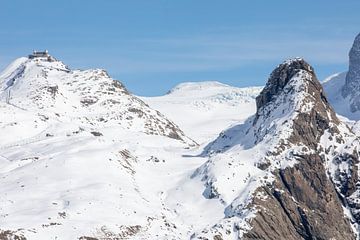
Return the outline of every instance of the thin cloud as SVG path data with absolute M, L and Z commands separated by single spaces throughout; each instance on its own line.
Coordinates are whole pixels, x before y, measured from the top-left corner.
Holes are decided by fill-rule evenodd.
M 338 38 L 324 38 L 312 39 L 304 37 L 289 35 L 283 35 L 279 34 L 277 38 L 273 37 L 261 38 L 252 38 L 240 36 L 228 36 L 223 38 L 216 36 L 196 36 L 177 38 L 171 38 L 151 39 L 135 41 L 137 45 L 142 46 L 137 50 L 133 50 L 127 53 L 127 58 L 117 59 L 113 59 L 121 69 L 121 72 L 181 72 L 215 70 L 222 70 L 238 68 L 246 66 L 250 64 L 260 64 L 266 62 L 279 62 L 288 58 L 298 56 L 303 57 L 312 63 L 317 65 L 336 64 L 346 64 L 348 60 L 347 54 L 352 43 L 352 39 Z

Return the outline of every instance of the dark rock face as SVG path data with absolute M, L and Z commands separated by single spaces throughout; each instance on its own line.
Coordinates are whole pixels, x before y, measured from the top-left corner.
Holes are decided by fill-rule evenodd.
M 260 94 L 256 99 L 256 104 L 258 110 L 268 103 L 272 101 L 283 89 L 292 78 L 302 70 L 306 71 L 314 75 L 315 75 L 313 68 L 306 62 L 300 58 L 295 59 L 286 61 L 278 66 L 271 74 L 265 87 Z
M 359 93 L 360 87 L 360 33 L 355 39 L 352 47 L 349 53 L 349 69 L 346 76 L 346 81 L 344 86 L 342 90 L 342 94 L 344 98 L 350 96 L 350 110 L 353 112 L 360 110 L 360 91 Z
M 302 239 L 356 239 L 356 238 L 350 227 L 350 222 L 344 216 L 341 202 L 334 187 L 328 178 L 321 159 L 318 155 L 298 156 L 301 163 L 292 168 L 281 170 L 276 174 L 277 178 L 273 187 L 259 190 L 269 197 L 264 201 L 255 200 L 254 204 L 262 207 L 262 209 L 252 223 L 253 229 L 245 235 L 244 239 L 287 239 L 291 240 Z
M 352 204 L 356 205 L 356 201 L 352 201 L 350 196 L 356 191 L 357 175 L 358 154 L 344 155 L 337 160 L 339 165 L 344 161 L 348 163 L 350 175 L 338 173 L 335 184 L 330 178 L 325 167 L 325 159 L 326 151 L 319 141 L 326 131 L 334 141 L 340 144 L 344 144 L 344 140 L 338 127 L 340 122 L 327 100 L 321 85 L 317 79 L 311 66 L 301 59 L 295 59 L 281 64 L 272 73 L 264 89 L 256 100 L 257 106 L 257 116 L 264 115 L 264 110 L 273 109 L 266 106 L 271 105 L 284 88 L 294 76 L 300 77 L 305 88 L 306 94 L 303 104 L 310 103 L 312 107 L 310 111 L 303 112 L 299 110 L 293 122 L 293 131 L 287 141 L 296 146 L 305 147 L 311 151 L 300 153 L 294 156 L 298 163 L 291 167 L 274 171 L 275 180 L 272 186 L 266 186 L 256 190 L 266 196 L 265 200 L 254 198 L 252 205 L 259 209 L 251 224 L 253 228 L 244 235 L 244 239 L 264 239 L 268 240 L 283 239 L 291 240 L 300 239 L 357 239 L 352 230 L 350 220 L 345 217 L 343 206 Z M 357 205 L 351 211 L 354 218 L 359 222 Z M 279 149 L 287 149 L 289 145 L 279 146 Z M 309 73 L 303 79 L 298 74 Z M 278 156 L 279 152 L 269 153 Z
M 4 230 L 0 230 L 0 240 L 26 240 L 26 238 L 21 234 L 17 234 L 16 232 L 8 230 L 2 231 Z

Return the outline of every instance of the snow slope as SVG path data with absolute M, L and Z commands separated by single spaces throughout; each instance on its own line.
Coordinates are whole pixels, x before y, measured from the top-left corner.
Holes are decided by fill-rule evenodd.
M 332 106 L 336 112 L 336 113 L 349 119 L 350 120 L 356 121 L 360 120 L 360 111 L 352 112 L 350 108 L 351 102 L 351 95 L 348 96 L 344 98 L 342 94 L 342 90 L 345 84 L 345 80 L 347 72 L 343 72 L 341 73 L 337 73 L 326 78 L 322 83 L 328 99 Z
M 351 49 L 349 52 L 349 68 L 347 72 L 338 73 L 331 76 L 324 80 L 323 83 L 324 88 L 327 93 L 330 102 L 333 106 L 337 113 L 351 120 L 356 121 L 360 120 L 360 97 L 359 93 L 360 85 L 360 76 L 359 72 L 360 64 L 360 34 L 358 34 L 355 39 Z
M 71 70 L 60 61 L 53 60 L 49 61 L 45 58 L 27 59 L 21 58 L 13 62 L 1 75 L 0 82 L 0 99 L 20 109 L 33 110 L 45 115 L 48 117 L 53 116 L 59 120 L 65 119 L 95 127 L 99 127 L 111 124 L 120 125 L 122 128 L 136 131 L 140 131 L 150 134 L 167 136 L 187 142 L 191 142 L 191 140 L 186 138 L 180 129 L 173 123 L 166 119 L 163 115 L 147 106 L 144 102 L 128 93 L 124 86 L 119 82 L 114 80 L 109 77 L 106 71 L 98 69 L 92 70 Z
M 0 138 L 0 188 L 2 192 L 0 199 L 0 236 L 23 239 L 105 239 L 191 239 L 197 233 L 218 223 L 226 216 L 224 202 L 204 197 L 204 186 L 202 180 L 194 176 L 194 171 L 208 160 L 207 156 L 202 156 L 202 147 L 198 146 L 180 129 L 185 126 L 186 132 L 204 145 L 224 128 L 236 122 L 241 122 L 255 111 L 255 97 L 261 88 L 240 89 L 214 82 L 181 84 L 164 97 L 144 98 L 151 106 L 128 92 L 122 84 L 110 78 L 104 70 L 72 70 L 60 61 L 44 58 L 19 58 L 0 74 L 0 127 L 1 131 Z M 180 122 L 180 127 L 151 107 L 155 107 Z
M 112 80 L 103 70 L 71 70 L 59 61 L 50 61 L 44 58 L 29 60 L 22 57 L 9 66 L 1 75 L 0 127 L 1 131 L 0 158 L 0 188 L 2 192 L 0 199 L 0 236 L 4 236 L 31 239 L 76 239 L 88 237 L 104 238 L 165 239 L 185 239 L 197 228 L 205 226 L 223 215 L 222 206 L 215 201 L 208 201 L 201 196 L 202 183 L 183 184 L 196 167 L 203 163 L 204 159 L 200 157 L 182 157 L 186 155 L 198 155 L 194 142 L 185 136 L 177 126 L 158 112 L 150 108 L 139 99 L 129 94 L 121 84 Z M 186 194 L 187 199 L 177 198 L 177 194 Z M 213 211 L 205 211 L 208 207 Z
M 261 90 L 261 87 L 238 88 L 230 86 L 217 82 L 189 82 L 180 84 L 169 91 L 167 95 L 156 97 L 143 97 L 142 99 L 155 109 L 157 109 L 178 124 L 184 130 L 187 135 L 199 143 L 205 143 L 214 138 L 224 129 L 235 123 L 243 122 L 248 117 L 254 113 L 256 109 L 255 104 L 255 98 Z

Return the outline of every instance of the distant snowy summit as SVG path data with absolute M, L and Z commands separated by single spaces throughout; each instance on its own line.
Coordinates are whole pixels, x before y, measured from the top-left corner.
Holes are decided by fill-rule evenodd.
M 357 35 L 355 39 L 352 47 L 349 53 L 349 69 L 346 75 L 345 84 L 342 89 L 342 96 L 345 98 L 350 97 L 350 110 L 351 112 L 355 112 L 360 111 L 360 55 L 360 34 L 358 35 Z
M 179 84 L 170 90 L 166 95 L 157 97 L 143 97 L 142 99 L 152 107 L 158 110 L 174 121 L 192 138 L 199 143 L 205 143 L 217 136 L 219 132 L 233 124 L 241 122 L 251 115 L 255 112 L 255 99 L 263 87 L 248 87 L 240 88 L 231 86 L 215 81 L 208 81 L 204 82 L 187 82 Z
M 172 88 L 167 94 L 175 94 L 178 92 L 198 91 L 202 91 L 203 90 L 205 91 L 209 89 L 220 89 L 229 87 L 231 86 L 215 81 L 203 81 L 199 82 L 187 82 L 181 83 Z
M 170 90 L 167 94 L 170 97 L 180 97 L 192 99 L 204 100 L 215 103 L 228 104 L 236 104 L 241 102 L 250 101 L 256 97 L 262 88 L 263 87 L 248 87 L 240 88 L 231 86 L 215 81 L 206 81 L 202 82 L 189 82 L 181 83 L 176 86 Z
M 339 73 L 333 75 L 324 80 L 323 85 L 329 99 L 329 100 L 335 109 L 337 113 L 351 120 L 360 120 L 360 33 L 355 39 L 352 47 L 349 53 L 349 69 L 347 72 Z

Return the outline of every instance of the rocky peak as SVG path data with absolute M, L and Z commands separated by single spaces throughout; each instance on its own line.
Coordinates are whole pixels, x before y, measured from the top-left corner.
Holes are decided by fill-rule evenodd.
M 318 141 L 323 133 L 332 123 L 336 124 L 339 122 L 326 97 L 323 89 L 312 67 L 304 60 L 300 58 L 295 58 L 284 62 L 277 67 L 271 74 L 265 87 L 256 99 L 257 109 L 253 124 L 257 130 L 255 130 L 256 134 L 257 142 L 262 141 L 266 135 L 273 134 L 277 132 L 281 134 L 285 129 L 291 129 L 292 135 L 284 135 L 285 141 L 295 144 L 303 143 L 315 149 Z M 271 127 L 275 130 L 271 133 L 269 131 Z
M 348 97 L 349 96 L 351 97 L 350 102 L 350 108 L 351 112 L 355 112 L 359 110 L 360 110 L 360 92 L 359 94 L 360 86 L 360 34 L 358 35 L 357 35 L 355 39 L 352 47 L 349 53 L 349 69 L 346 76 L 345 84 L 342 90 L 342 94 L 344 98 Z
M 293 78 L 293 77 L 302 72 L 308 73 L 315 78 L 315 74 L 313 69 L 306 61 L 301 58 L 294 58 L 296 59 L 291 59 L 284 62 L 277 67 L 271 74 L 266 85 L 260 94 L 256 99 L 257 108 L 258 110 L 267 104 L 272 101 L 283 91 L 285 87 Z
M 286 61 L 279 65 L 271 74 L 265 87 L 256 98 L 257 109 L 256 114 L 247 121 L 248 125 L 240 128 L 248 129 L 243 132 L 250 137 L 251 135 L 252 140 L 245 143 L 242 139 L 230 135 L 234 134 L 232 129 L 223 132 L 219 138 L 207 146 L 206 151 L 221 152 L 233 146 L 239 144 L 247 148 L 262 142 L 276 146 L 280 142 L 288 147 L 292 144 L 298 145 L 305 144 L 315 149 L 320 138 L 326 129 L 339 123 L 335 113 L 329 104 L 322 87 L 312 67 L 304 60 L 300 58 L 294 58 Z
M 259 214 L 251 231 L 246 235 L 246 239 L 262 238 L 267 239 L 355 239 L 355 235 L 350 229 L 350 222 L 343 212 L 344 203 L 353 206 L 350 210 L 352 215 L 355 219 L 358 207 L 348 196 L 356 195 L 357 168 L 358 156 L 352 152 L 357 148 L 353 144 L 355 136 L 338 118 L 328 102 L 321 85 L 317 79 L 312 67 L 301 58 L 284 62 L 273 71 L 265 88 L 257 99 L 257 114 L 253 125 L 266 133 L 267 138 L 272 138 L 287 129 L 291 130 L 278 142 L 277 151 L 269 153 L 277 159 L 283 159 L 282 153 L 290 151 L 293 159 L 298 162 L 293 166 L 274 170 L 275 179 L 273 189 L 259 190 L 268 195 L 268 201 L 259 201 L 255 198 L 254 203 L 269 211 L 264 214 Z M 275 229 L 280 225 L 287 226 L 289 231 L 282 232 L 282 227 L 273 232 L 260 226 L 271 226 Z M 269 126 L 273 125 L 274 119 L 280 119 L 279 124 L 276 125 L 277 131 L 268 131 Z M 281 216 L 285 216 L 276 220 L 277 223 L 269 224 L 271 216 Z M 336 148 L 341 144 L 346 146 L 346 151 Z M 328 228 L 322 219 L 326 219 L 327 223 L 336 228 Z M 299 151 L 291 152 L 297 147 L 301 147 Z M 323 211 L 328 208 L 332 211 Z M 282 127 L 287 124 L 287 128 Z M 342 220 L 339 216 L 343 216 Z
M 352 153 L 357 151 L 355 136 L 345 124 L 341 123 L 330 105 L 316 76 L 312 67 L 302 59 L 297 58 L 280 64 L 271 74 L 265 87 L 256 100 L 257 104 L 257 111 L 256 115 L 248 119 L 247 123 L 233 127 L 222 133 L 209 147 L 209 153 L 222 154 L 212 156 L 207 164 L 198 171 L 205 174 L 207 196 L 220 198 L 226 194 L 226 189 L 222 189 L 218 182 L 221 177 L 216 174 L 216 168 L 223 165 L 227 155 L 232 167 L 234 163 L 231 159 L 235 154 L 237 163 L 244 164 L 250 163 L 257 167 L 251 173 L 271 174 L 269 178 L 274 180 L 269 184 L 252 184 L 254 192 L 248 194 L 253 196 L 248 207 L 234 200 L 228 207 L 231 216 L 242 216 L 236 220 L 236 224 L 240 224 L 244 219 L 244 212 L 252 208 L 257 211 L 250 224 L 252 229 L 246 232 L 242 239 L 356 239 L 348 217 L 345 216 L 343 208 L 349 206 L 352 217 L 360 220 L 360 205 L 351 199 L 356 199 L 360 192 L 356 190 L 358 155 Z M 224 179 L 231 179 L 235 171 L 230 170 Z M 222 231 L 218 227 L 214 231 Z

